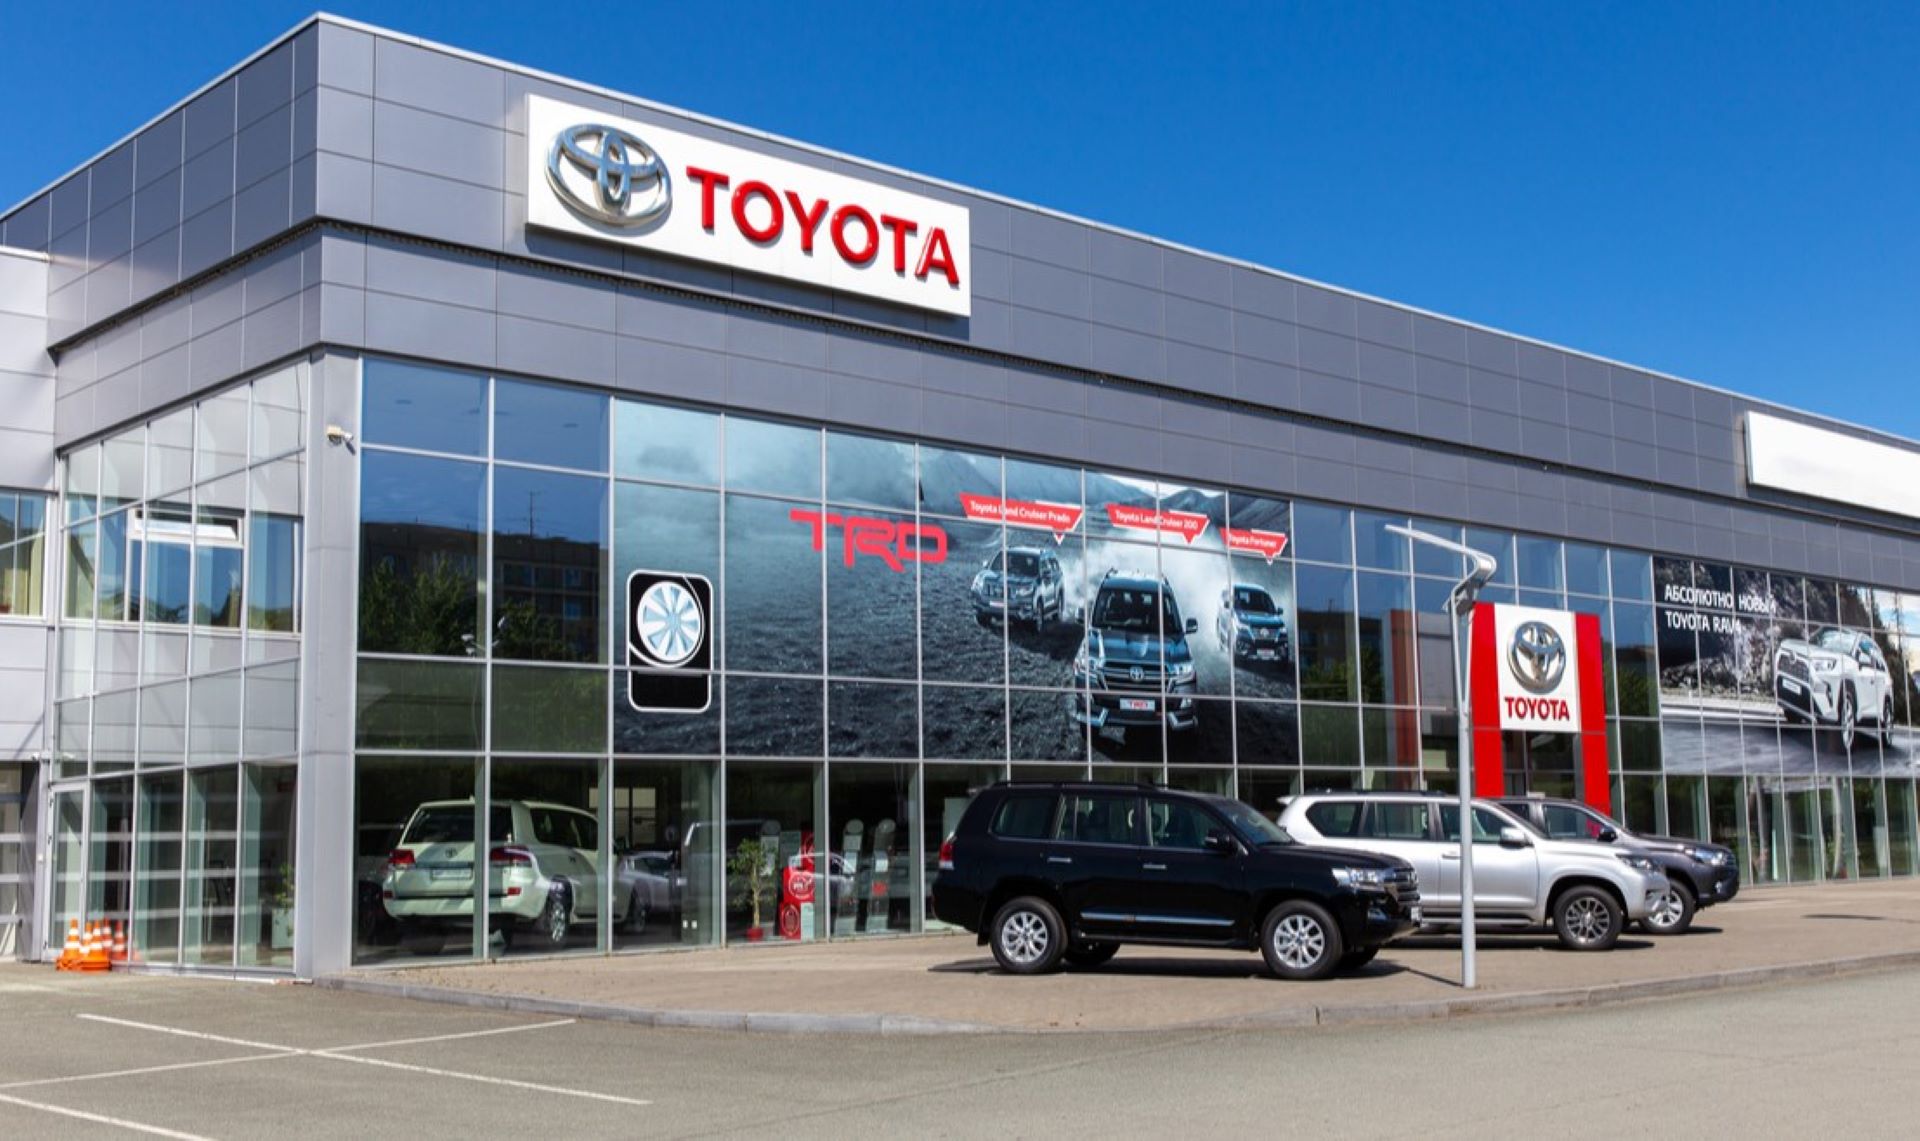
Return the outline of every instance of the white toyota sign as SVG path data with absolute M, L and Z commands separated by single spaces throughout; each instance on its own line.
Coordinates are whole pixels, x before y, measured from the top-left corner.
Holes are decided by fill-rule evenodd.
M 528 225 L 626 245 L 953 315 L 971 314 L 969 215 L 967 208 L 682 133 L 532 95 L 528 96 Z
M 1500 727 L 1504 729 L 1577 732 L 1581 729 L 1579 701 L 1579 660 L 1575 620 L 1573 612 L 1512 605 L 1494 607 L 1498 667 Z

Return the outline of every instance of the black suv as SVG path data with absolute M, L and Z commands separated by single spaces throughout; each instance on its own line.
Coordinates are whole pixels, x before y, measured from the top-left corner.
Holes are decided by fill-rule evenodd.
M 1261 950 L 1272 973 L 1285 979 L 1316 979 L 1369 963 L 1383 944 L 1411 930 L 1417 920 L 1418 884 L 1411 865 L 1395 857 L 1303 846 L 1254 809 L 1235 800 L 1152 785 L 1002 782 L 980 792 L 942 848 L 932 901 L 939 920 L 976 932 L 1005 970 L 1017 974 L 1040 974 L 1060 965 L 1095 966 L 1111 958 L 1122 942 Z
M 1074 693 L 1067 699 L 1071 717 L 1096 729 L 1162 726 L 1174 730 L 1190 730 L 1197 724 L 1195 663 L 1186 636 L 1198 632 L 1198 620 L 1184 619 L 1167 580 L 1145 573 L 1112 569 L 1103 576 L 1089 611 L 1073 616 L 1086 622 L 1085 636 L 1073 663 Z
M 1697 910 L 1734 899 L 1740 888 L 1740 868 L 1734 851 L 1723 846 L 1691 839 L 1633 834 L 1623 825 L 1584 802 L 1534 795 L 1497 798 L 1496 802 L 1551 838 L 1587 840 L 1617 845 L 1652 859 L 1667 875 L 1669 887 L 1665 896 L 1652 904 L 1647 918 L 1641 922 L 1647 931 L 1655 935 L 1685 934 Z

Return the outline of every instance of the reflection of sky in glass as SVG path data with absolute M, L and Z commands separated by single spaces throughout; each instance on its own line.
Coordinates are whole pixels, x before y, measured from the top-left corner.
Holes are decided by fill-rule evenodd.
M 485 470 L 482 464 L 398 454 L 370 450 L 364 454 L 362 466 L 362 517 L 368 523 L 407 523 L 478 532 L 483 516 L 481 497 Z
M 607 485 L 604 479 L 500 466 L 495 468 L 493 525 L 497 534 L 557 538 L 602 545 L 606 526 L 605 505 Z
M 495 457 L 499 459 L 603 472 L 607 467 L 607 432 L 608 398 L 597 393 L 551 385 L 501 380 L 495 384 Z
M 368 443 L 386 443 L 426 450 L 478 455 L 485 452 L 486 426 L 482 412 L 485 401 L 485 377 L 385 360 L 373 359 L 365 363 L 363 437 Z
M 713 414 L 622 400 L 615 402 L 615 471 L 621 475 L 711 485 L 719 483 L 719 417 Z
M 730 489 L 749 490 L 818 499 L 821 488 L 821 432 L 814 430 L 729 416 L 725 421 L 727 482 Z

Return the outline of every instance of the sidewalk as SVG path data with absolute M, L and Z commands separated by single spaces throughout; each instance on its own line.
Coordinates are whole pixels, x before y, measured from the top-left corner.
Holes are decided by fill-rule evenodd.
M 1631 932 L 1609 954 L 1564 953 L 1551 937 L 1499 937 L 1480 941 L 1478 990 L 1461 990 L 1459 940 L 1418 938 L 1393 945 L 1362 973 L 1318 983 L 1284 983 L 1267 976 L 1258 954 L 1128 947 L 1103 968 L 1027 979 L 1003 975 L 970 935 L 938 935 L 877 941 L 370 971 L 320 980 L 322 985 L 445 1001 L 664 1025 L 730 1029 L 883 1033 L 1109 1031 L 1314 1025 L 1415 1019 L 1582 1005 L 1920 963 L 1920 880 L 1806 887 L 1748 889 L 1733 903 L 1703 911 L 1687 937 L 1656 939 Z

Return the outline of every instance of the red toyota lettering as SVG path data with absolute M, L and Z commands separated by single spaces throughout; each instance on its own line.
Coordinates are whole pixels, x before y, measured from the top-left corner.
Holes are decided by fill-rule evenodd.
M 724 189 L 729 185 L 729 176 L 690 165 L 687 169 L 687 175 L 701 186 L 701 197 L 702 201 L 701 224 L 705 230 L 712 231 L 715 227 L 715 195 L 717 190 Z
M 778 239 L 784 226 L 783 211 L 779 197 L 766 183 L 755 180 L 742 183 L 734 192 L 731 205 L 733 220 L 743 235 L 756 242 L 769 243 Z M 766 226 L 754 226 L 748 212 L 748 201 L 756 196 L 768 205 L 770 216 Z
M 893 267 L 896 273 L 906 273 L 906 254 L 905 241 L 907 236 L 917 231 L 918 227 L 915 222 L 883 213 L 880 217 L 880 223 L 892 234 Z
M 908 561 L 936 564 L 946 561 L 949 539 L 943 529 L 933 524 L 903 522 L 897 523 L 873 517 L 846 516 L 794 508 L 789 511 L 790 519 L 810 526 L 811 548 L 816 551 L 824 550 L 826 529 L 842 527 L 842 559 L 845 566 L 854 566 L 859 555 L 877 557 L 895 572 L 903 572 Z
M 871 262 L 877 254 L 879 243 L 879 232 L 873 217 L 868 211 L 857 205 L 850 204 L 842 206 L 835 211 L 830 225 L 831 237 L 840 256 L 850 264 L 863 266 Z M 865 243 L 858 251 L 848 245 L 845 232 L 848 220 L 856 221 L 865 229 Z
M 958 286 L 959 278 L 945 231 L 940 227 L 934 227 L 928 237 L 915 270 L 915 277 L 925 280 L 933 269 L 940 271 L 952 286 Z
M 826 212 L 827 204 L 826 199 L 815 199 L 811 207 L 805 206 L 799 195 L 789 189 L 785 195 L 800 235 L 800 245 L 803 253 L 809 254 L 813 252 L 814 235 Z

